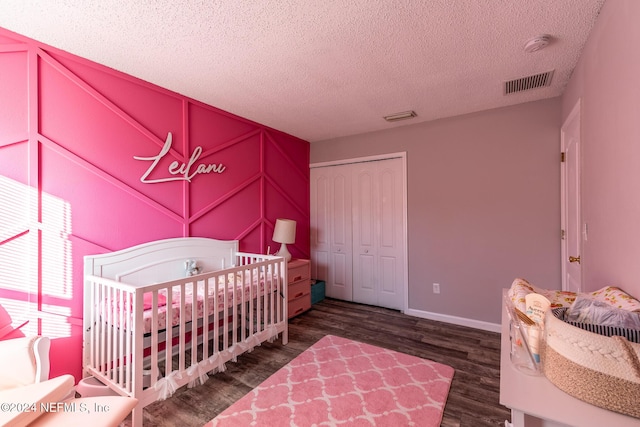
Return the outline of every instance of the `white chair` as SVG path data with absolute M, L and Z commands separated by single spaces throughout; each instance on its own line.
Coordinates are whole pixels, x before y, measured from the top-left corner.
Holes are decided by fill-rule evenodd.
M 50 341 L 48 337 L 35 336 L 30 337 L 21 337 L 0 341 L 0 390 L 4 390 L 27 385 L 48 380 L 50 371 L 49 358 Z
M 75 398 L 74 377 L 70 375 L 62 375 L 49 380 L 50 368 L 49 354 L 51 342 L 49 338 L 40 336 L 26 336 L 17 328 L 11 327 L 11 317 L 0 304 L 0 401 L 3 405 L 3 409 L 0 413 L 0 426 L 35 427 L 69 426 L 74 425 L 89 425 L 93 427 L 117 427 L 138 403 L 138 399 L 121 396 L 105 396 L 81 398 Z M 104 409 L 96 412 L 95 407 Z
M 55 426 L 88 425 L 95 427 L 118 427 L 139 401 L 133 398 L 120 396 L 104 396 L 81 398 L 75 398 L 74 377 L 66 374 L 48 380 L 50 339 L 43 337 L 35 337 L 21 337 L 0 341 L 0 401 L 7 410 L 0 411 L 0 426 L 51 427 Z M 104 408 L 96 413 L 94 408 Z

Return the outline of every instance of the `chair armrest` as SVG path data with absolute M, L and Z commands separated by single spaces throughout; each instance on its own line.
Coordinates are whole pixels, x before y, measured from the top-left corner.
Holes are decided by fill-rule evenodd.
M 36 362 L 36 367 L 35 382 L 40 382 L 45 381 L 49 379 L 50 367 L 50 361 L 49 357 L 50 349 L 50 339 L 47 337 L 39 337 L 35 340 L 34 347 L 34 354 Z
M 48 379 L 49 373 L 49 358 L 50 340 L 46 337 L 33 336 L 31 337 L 22 337 L 0 341 L 0 390 L 2 390 L 19 387 Z

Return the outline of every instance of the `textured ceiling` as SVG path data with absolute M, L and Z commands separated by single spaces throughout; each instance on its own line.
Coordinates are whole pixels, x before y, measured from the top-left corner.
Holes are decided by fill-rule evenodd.
M 336 137 L 390 128 L 561 95 L 604 0 L 199 0 L 0 0 L 0 26 L 44 43 L 94 61 L 238 115 L 313 142 Z M 555 69 L 551 86 L 504 96 L 503 87 L 505 81 Z M 540 33 L 552 35 L 552 43 L 545 49 L 532 53 L 524 53 L 524 42 Z M 382 116 L 413 109 L 419 115 L 414 119 L 388 124 Z

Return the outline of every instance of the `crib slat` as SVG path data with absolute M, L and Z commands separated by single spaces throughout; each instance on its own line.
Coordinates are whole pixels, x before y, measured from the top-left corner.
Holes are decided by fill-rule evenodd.
M 208 324 L 203 317 L 203 335 L 202 352 L 202 356 L 201 360 L 206 360 L 209 356 L 209 342 L 210 330 Z M 210 288 L 210 279 L 208 279 L 203 281 L 203 312 L 205 315 L 211 311 L 209 294 L 210 296 L 209 286 Z
M 117 381 L 120 386 L 124 386 L 126 384 L 125 375 L 125 368 L 127 364 L 127 359 L 126 361 L 127 354 L 124 350 L 125 346 L 124 345 L 126 335 L 123 331 L 127 331 L 126 326 L 122 326 L 117 333 L 117 342 L 114 346 L 116 349 L 115 354 L 116 352 L 115 360 L 119 361 L 117 367 L 114 366 L 114 372 L 117 368 L 117 376 L 116 374 Z M 118 290 L 118 307 L 120 307 L 119 313 L 117 313 L 117 323 L 120 325 L 125 325 L 125 313 L 127 309 L 127 303 L 125 298 L 126 296 L 124 292 Z
M 133 312 L 133 297 L 130 292 L 126 294 L 126 317 L 124 322 L 125 328 L 124 334 L 126 342 L 126 347 L 125 351 L 127 356 L 125 371 L 125 378 L 124 389 L 131 393 L 133 389 L 133 373 L 131 368 L 132 362 L 132 355 L 134 350 L 133 339 L 133 335 L 125 331 L 129 331 L 133 330 L 132 320 Z
M 222 349 L 223 351 L 229 348 L 228 332 L 227 334 L 229 325 L 228 324 L 228 304 L 229 292 L 228 285 L 229 281 L 226 275 L 223 280 L 224 280 L 223 291 L 223 326 L 224 324 L 223 332 Z
M 172 335 L 170 331 L 172 330 L 172 314 L 167 313 L 166 317 L 165 326 L 165 337 L 164 341 L 165 343 L 165 347 L 163 359 L 165 362 L 165 377 L 171 370 L 171 365 L 173 350 L 173 344 Z M 176 297 L 173 294 L 173 287 L 170 287 L 168 290 L 172 296 L 172 299 L 167 302 L 172 301 Z
M 191 306 L 191 338 L 190 343 L 191 359 L 189 365 L 190 366 L 197 364 L 197 360 L 198 332 L 200 322 L 200 318 L 198 315 L 198 301 L 202 301 L 203 295 L 201 295 L 199 287 L 197 281 L 193 281 L 191 284 L 192 288 L 192 298 L 193 300 Z M 205 321 L 202 322 L 203 327 L 205 327 Z
M 151 378 L 158 378 L 158 355 L 159 337 L 158 318 L 157 295 L 157 291 L 155 291 L 152 298 L 151 327 L 151 345 L 149 349 L 150 353 L 148 357 L 151 359 L 150 372 L 151 370 Z

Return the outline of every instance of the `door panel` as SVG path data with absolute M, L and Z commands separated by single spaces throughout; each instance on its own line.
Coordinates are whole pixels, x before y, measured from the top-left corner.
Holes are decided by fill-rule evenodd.
M 379 190 L 380 234 L 381 238 L 378 245 L 379 271 L 379 276 L 383 282 L 380 287 L 379 297 L 380 305 L 390 308 L 402 309 L 404 302 L 405 258 L 404 211 L 404 171 L 402 159 L 396 158 L 379 163 Z
M 354 255 L 353 288 L 353 301 L 373 305 L 378 305 L 378 298 L 377 291 L 379 278 L 377 268 L 377 216 L 376 177 L 377 171 L 374 162 L 352 164 L 352 177 L 354 200 L 352 208 L 354 229 L 353 238 Z
M 383 256 L 380 257 L 381 285 L 380 289 L 382 294 L 381 297 L 386 299 L 389 295 L 393 296 L 396 292 L 395 288 L 398 282 L 397 279 L 397 257 L 387 257 Z
M 331 228 L 331 251 L 335 267 L 334 272 L 330 276 L 330 283 L 325 284 L 330 288 L 328 296 L 349 301 L 353 300 L 352 287 L 352 213 L 352 205 L 351 201 L 352 193 L 350 173 L 348 166 L 337 166 L 331 170 L 332 189 L 329 200 Z
M 310 172 L 311 182 L 311 198 L 310 209 L 312 268 L 313 279 L 325 280 L 325 291 L 327 296 L 348 301 L 352 301 L 352 260 L 351 203 L 351 184 L 349 171 L 343 166 L 335 167 L 312 168 Z
M 311 258 L 313 261 L 311 264 L 311 276 L 317 279 L 327 281 L 329 274 L 330 249 L 329 234 L 330 230 L 329 215 L 330 179 L 326 169 L 322 168 L 310 169 L 310 240 Z
M 327 296 L 339 299 L 350 301 L 352 300 L 352 296 L 351 285 L 352 281 L 351 272 L 351 254 L 338 252 L 332 254 L 332 262 L 330 265 L 330 274 L 328 282 L 330 284 L 328 287 Z
M 402 206 L 397 206 L 396 200 L 393 195 L 397 190 L 397 181 L 399 177 L 394 174 L 393 171 L 383 170 L 380 176 L 381 187 L 380 194 L 381 198 L 380 213 L 380 222 L 381 226 L 380 241 L 380 247 L 395 248 L 398 242 L 398 231 L 402 231 L 396 222 L 398 210 L 402 211 Z
M 357 254 L 354 267 L 354 284 L 356 284 L 353 289 L 353 297 L 354 301 L 366 304 L 377 305 L 378 301 L 376 285 L 375 268 L 375 258 L 368 254 Z

